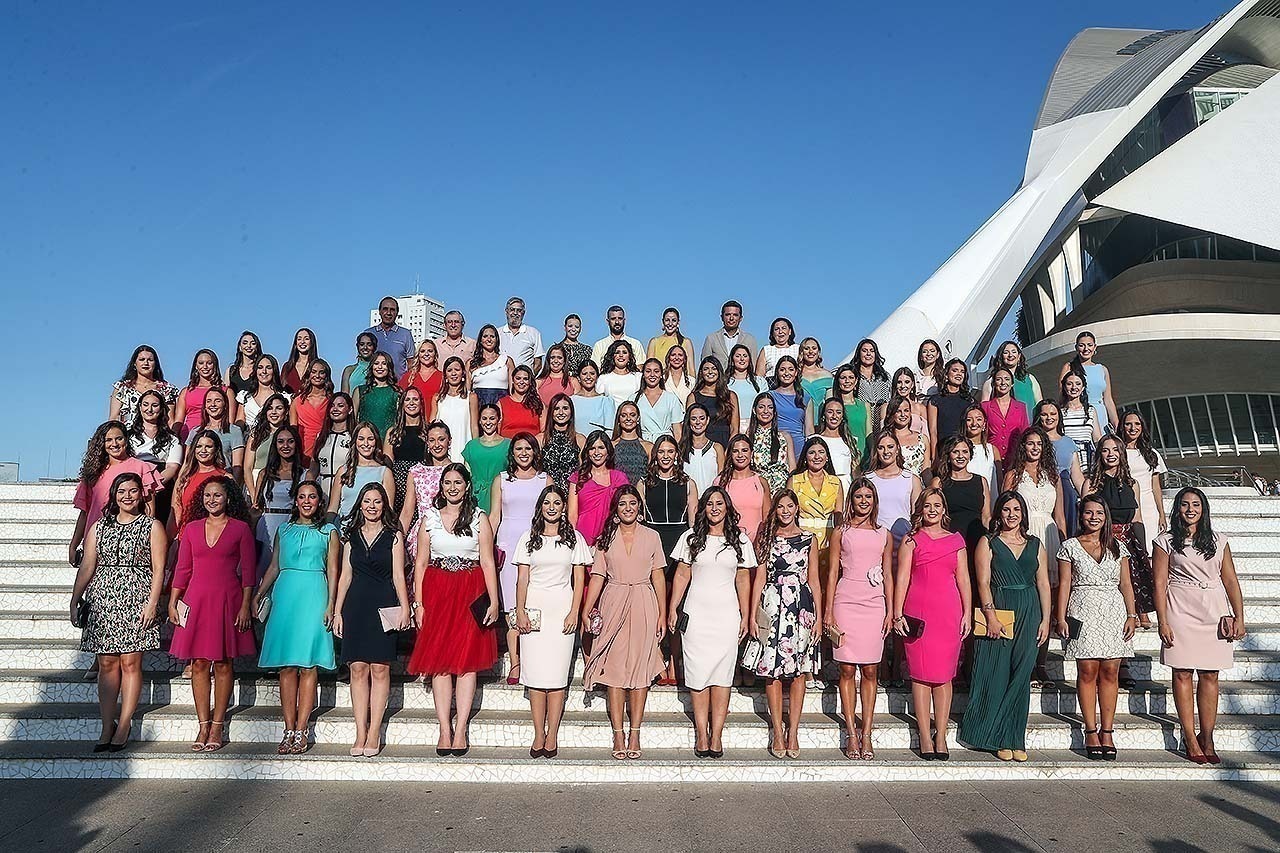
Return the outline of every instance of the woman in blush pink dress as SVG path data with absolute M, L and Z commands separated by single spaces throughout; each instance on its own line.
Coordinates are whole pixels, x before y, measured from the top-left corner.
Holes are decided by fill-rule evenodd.
M 850 759 L 871 760 L 875 757 L 871 739 L 878 682 L 878 669 L 884 653 L 885 639 L 892 627 L 887 602 L 893 599 L 892 540 L 889 530 L 877 524 L 878 500 L 874 484 L 867 477 L 860 477 L 850 485 L 844 523 L 835 530 L 829 544 L 828 565 L 832 567 L 837 581 L 827 587 L 825 612 L 830 614 L 828 634 L 832 643 L 832 657 L 840 666 L 839 690 L 846 731 L 845 756 Z M 856 730 L 856 706 L 860 695 L 863 713 L 861 730 Z M 861 672 L 861 691 L 855 692 L 856 678 Z
M 216 353 L 208 349 L 200 349 L 196 354 L 193 361 L 188 384 L 180 394 L 173 412 L 173 426 L 178 432 L 180 438 L 185 442 L 190 432 L 199 426 L 202 415 L 205 395 L 211 387 L 222 387 L 221 373 Z
M 615 493 L 628 482 L 626 474 L 616 469 L 614 452 L 607 433 L 602 430 L 596 430 L 588 435 L 583 448 L 581 467 L 570 475 L 569 506 L 569 518 L 575 527 L 593 547 L 609 517 L 611 504 Z
M 215 476 L 204 483 L 192 517 L 181 538 L 170 598 L 169 618 L 176 626 L 169 651 L 174 657 L 192 662 L 192 688 L 200 732 L 191 746 L 193 751 L 216 751 L 224 745 L 225 718 L 230 699 L 234 676 L 232 662 L 235 657 L 255 654 L 256 648 L 251 627 L 250 602 L 257 575 L 257 561 L 254 536 L 241 490 L 226 476 Z M 212 670 L 213 703 L 210 708 L 210 674 Z
M 724 469 L 720 474 L 718 484 L 729 494 L 739 518 L 740 531 L 752 540 L 759 534 L 763 521 L 771 509 L 771 490 L 769 484 L 757 473 L 753 460 L 753 445 L 745 435 L 736 435 L 729 443 Z
M 948 760 L 947 737 L 954 679 L 958 667 L 961 645 L 971 628 L 971 591 L 964 535 L 950 531 L 945 498 L 940 488 L 930 488 L 922 492 L 914 507 L 910 535 L 904 539 L 899 550 L 894 601 L 895 631 L 906 639 L 905 653 L 912 685 L 913 706 L 919 737 L 920 756 L 925 760 Z M 930 708 L 937 731 L 930 734 Z

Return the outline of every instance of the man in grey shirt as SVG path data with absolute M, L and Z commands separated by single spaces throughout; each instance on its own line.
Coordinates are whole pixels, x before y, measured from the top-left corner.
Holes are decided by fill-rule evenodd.
M 410 361 L 416 355 L 416 349 L 412 334 L 409 330 L 395 324 L 399 314 L 398 302 L 394 297 L 386 296 L 379 303 L 379 315 L 382 322 L 366 330 L 377 338 L 377 350 L 386 353 L 392 358 L 397 377 L 407 371 Z
M 746 346 L 750 353 L 753 364 L 757 356 L 758 348 L 756 340 L 751 334 L 740 328 L 743 316 L 742 306 L 739 302 L 731 300 L 723 304 L 721 312 L 722 327 L 707 336 L 701 350 L 700 360 L 712 356 L 716 358 L 724 370 L 729 370 L 729 354 L 733 347 L 739 344 Z

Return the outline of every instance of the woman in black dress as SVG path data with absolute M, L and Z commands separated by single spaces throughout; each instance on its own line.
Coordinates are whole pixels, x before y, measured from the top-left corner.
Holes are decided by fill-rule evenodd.
M 972 558 L 978 543 L 988 530 L 991 516 L 990 484 L 983 477 L 968 470 L 968 465 L 972 455 L 972 445 L 968 439 L 961 436 L 954 436 L 943 442 L 941 453 L 934 465 L 933 472 L 945 496 L 951 521 L 951 528 L 964 536 L 967 549 Z
M 346 540 L 335 605 L 333 634 L 342 640 L 341 660 L 349 665 L 351 691 L 356 733 L 351 755 L 375 756 L 381 751 L 381 730 L 390 690 L 390 665 L 396 658 L 396 631 L 408 628 L 410 617 L 404 562 L 405 545 L 390 501 L 381 483 L 369 483 L 362 488 L 357 498 L 357 507 L 346 529 Z M 398 607 L 398 611 L 391 619 L 394 630 L 384 630 L 380 609 Z
M 737 426 L 740 401 L 735 393 L 729 390 L 726 373 L 716 358 L 711 356 L 703 359 L 700 365 L 698 377 L 693 390 L 692 401 L 702 405 L 708 410 L 710 422 L 706 432 L 709 438 L 723 447 L 727 446 L 729 438 Z
M 637 485 L 642 499 L 643 523 L 658 531 L 667 563 L 665 572 L 669 589 L 677 563 L 671 555 L 682 534 L 690 528 L 690 523 L 696 512 L 698 498 L 696 484 L 685 473 L 680 460 L 678 442 L 669 435 L 661 435 L 654 443 L 645 477 Z M 667 654 L 667 669 L 658 681 L 658 685 L 674 685 L 676 681 L 675 661 L 679 633 L 669 635 L 671 644 Z

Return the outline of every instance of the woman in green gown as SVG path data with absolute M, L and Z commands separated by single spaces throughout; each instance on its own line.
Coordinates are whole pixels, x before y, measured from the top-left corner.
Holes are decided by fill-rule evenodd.
M 959 740 L 971 748 L 994 751 L 1001 760 L 1027 761 L 1025 743 L 1030 701 L 1030 684 L 1039 646 L 1048 641 L 1050 609 L 1047 555 L 1039 539 L 1028 534 L 1028 511 L 1022 496 L 1009 490 L 998 497 L 993 510 L 992 534 L 979 541 L 976 551 L 976 598 L 988 629 L 987 636 L 974 639 L 974 661 L 967 707 L 959 729 Z M 1013 611 L 1012 635 L 996 616 L 996 610 Z
M 383 352 L 377 352 L 370 363 L 365 383 L 354 390 L 353 395 L 359 421 L 371 423 L 377 429 L 380 440 L 384 439 L 389 429 L 395 421 L 399 400 L 399 392 L 394 366 L 390 356 Z
M 505 469 L 511 441 L 498 434 L 501 424 L 501 408 L 496 404 L 490 403 L 479 407 L 478 418 L 479 436 L 468 441 L 462 451 L 463 460 L 472 474 L 473 488 L 478 508 L 486 514 L 490 512 L 492 486 L 495 478 Z

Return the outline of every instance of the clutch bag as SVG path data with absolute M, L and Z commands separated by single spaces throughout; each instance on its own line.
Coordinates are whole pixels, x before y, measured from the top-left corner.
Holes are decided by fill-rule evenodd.
M 1223 640 L 1229 642 L 1235 642 L 1232 638 L 1232 624 L 1233 616 L 1222 616 L 1219 621 L 1217 635 L 1219 640 Z
M 995 609 L 994 613 L 1002 627 L 1002 637 L 1012 637 L 1014 632 L 1015 618 L 1015 611 Z M 978 636 L 987 636 L 987 621 L 983 610 L 975 608 L 973 622 L 973 635 Z
M 75 627 L 80 628 L 84 628 L 89 617 L 90 610 L 90 606 L 87 600 L 82 597 L 77 605 L 76 614 L 76 622 Z
M 1068 628 L 1068 639 L 1073 640 L 1077 639 L 1081 632 L 1083 625 L 1082 621 L 1075 617 L 1067 616 L 1066 620 Z
M 532 608 L 526 608 L 526 614 L 530 624 L 532 632 L 540 632 L 542 625 L 542 613 L 540 609 Z M 515 610 L 508 611 L 506 619 L 509 626 L 512 630 L 517 630 L 517 614 Z
M 744 645 L 741 661 L 741 665 L 744 669 L 751 670 L 755 670 L 760 661 L 764 651 L 763 643 L 758 639 L 754 637 L 749 637 Z
M 904 614 L 903 618 L 907 625 L 905 636 L 908 639 L 918 639 L 923 635 L 925 628 L 925 623 L 923 619 Z
M 603 621 L 602 616 L 598 608 L 593 608 L 588 615 L 587 633 L 595 636 L 599 636 L 603 628 Z
M 823 626 L 823 632 L 834 648 L 840 648 L 845 634 L 834 624 L 828 623 Z
M 687 612 L 681 611 L 678 614 L 676 625 L 677 630 L 682 633 L 687 632 L 689 625 L 689 618 Z
M 260 598 L 254 614 L 255 619 L 261 623 L 267 622 L 272 605 L 272 599 L 270 595 L 265 595 Z
M 189 619 L 190 607 L 186 602 L 180 599 L 175 605 L 175 609 L 178 619 L 177 626 L 185 628 Z
M 480 595 L 477 599 L 473 601 L 469 608 L 478 626 L 482 628 L 486 627 L 484 622 L 485 616 L 490 606 L 491 600 L 489 594 L 486 592 Z
M 398 605 L 395 606 L 378 608 L 378 613 L 384 633 L 390 633 L 398 631 L 401 622 L 402 608 Z

